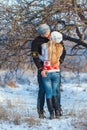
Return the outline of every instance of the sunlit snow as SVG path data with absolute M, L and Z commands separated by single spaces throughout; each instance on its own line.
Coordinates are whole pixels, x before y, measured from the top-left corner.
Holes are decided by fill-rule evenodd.
M 1 118 L 0 123 L 0 130 L 46 130 L 85 130 L 85 126 L 87 130 L 86 122 L 87 124 L 87 84 L 86 86 L 87 79 L 86 81 L 87 74 L 85 73 L 80 73 L 80 79 L 78 83 L 78 78 L 76 75 L 76 73 L 62 72 L 62 75 L 64 79 L 61 84 L 61 103 L 63 111 L 63 116 L 58 119 L 49 120 L 49 115 L 46 104 L 45 102 L 45 112 L 46 118 L 44 119 L 39 119 L 38 117 L 37 108 L 37 104 L 38 86 L 37 79 L 36 75 L 38 74 L 31 72 L 33 71 L 28 71 L 23 75 L 19 75 L 20 78 L 15 80 L 15 78 L 10 81 L 6 84 L 3 83 L 4 74 L 5 72 L 4 71 L 0 71 L 1 76 L 0 89 L 0 103 L 1 101 L 0 108 L 1 109 L 0 111 L 2 110 L 2 112 L 0 112 L 0 117 Z M 6 110 L 8 114 L 8 118 L 6 117 L 5 116 L 4 118 Z M 80 126 L 79 124 L 80 122 Z

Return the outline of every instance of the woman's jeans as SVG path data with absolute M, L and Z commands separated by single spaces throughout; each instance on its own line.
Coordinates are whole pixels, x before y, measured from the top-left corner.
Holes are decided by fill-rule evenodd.
M 37 103 L 37 109 L 38 113 L 42 113 L 44 110 L 45 96 L 45 91 L 43 83 L 41 74 L 41 70 L 38 70 L 38 76 L 37 74 L 39 86 L 38 96 Z
M 49 99 L 47 98 L 52 98 L 53 96 L 57 96 L 58 98 L 58 103 L 60 106 L 60 95 L 61 97 L 60 92 L 60 86 L 61 76 L 60 72 L 47 72 L 46 75 L 46 77 L 42 77 L 42 79 L 44 86 L 46 94 L 46 98 Z

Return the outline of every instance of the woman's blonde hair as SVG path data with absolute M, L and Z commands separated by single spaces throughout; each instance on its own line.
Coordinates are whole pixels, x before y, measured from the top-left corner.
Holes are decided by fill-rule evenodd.
M 51 41 L 47 42 L 48 54 L 51 64 L 52 65 L 56 64 L 60 58 L 62 54 L 63 50 L 63 46 L 59 43 L 53 42 L 55 41 L 49 40 Z

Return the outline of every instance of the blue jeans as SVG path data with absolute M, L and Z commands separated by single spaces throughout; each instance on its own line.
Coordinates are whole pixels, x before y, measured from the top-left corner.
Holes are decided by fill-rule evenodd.
M 42 71 L 38 70 L 38 76 L 37 74 L 39 87 L 38 94 L 37 105 L 37 109 L 38 113 L 45 111 L 44 110 L 45 96 L 45 91 L 42 79 L 41 72 Z
M 42 79 L 44 86 L 46 94 L 46 98 L 49 99 L 47 98 L 52 98 L 53 96 L 57 96 L 58 97 L 58 101 L 60 105 L 60 86 L 61 76 L 60 72 L 47 72 L 46 77 L 42 77 Z

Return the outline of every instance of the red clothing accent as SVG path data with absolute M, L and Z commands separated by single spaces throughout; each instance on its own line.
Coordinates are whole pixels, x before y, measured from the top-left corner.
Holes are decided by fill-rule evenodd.
M 50 65 L 50 62 L 49 61 L 45 61 L 43 67 L 44 70 L 60 70 L 60 67 L 58 66 L 54 66 Z

